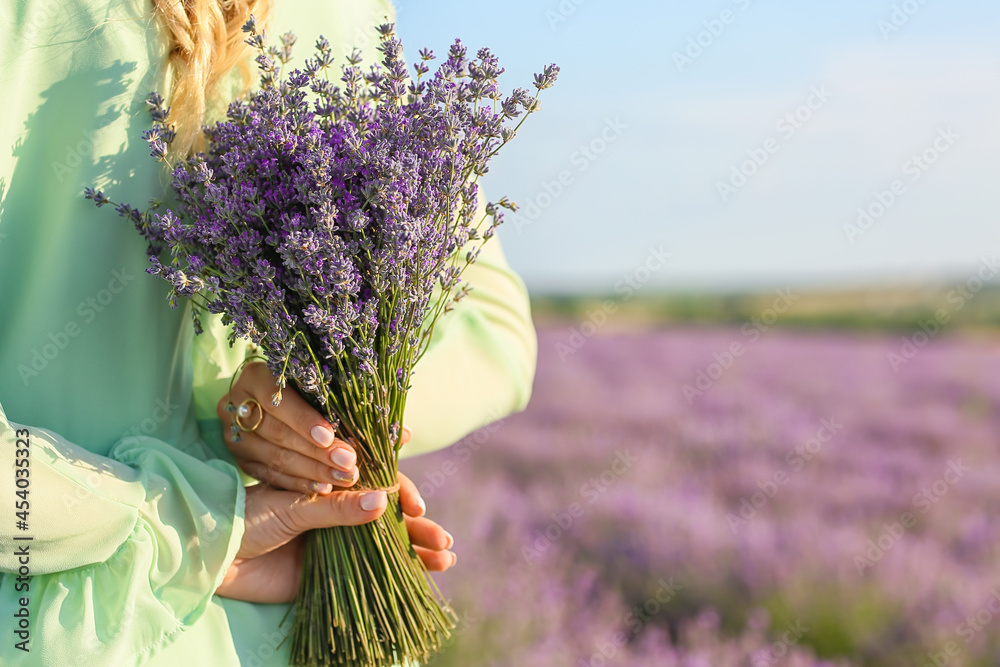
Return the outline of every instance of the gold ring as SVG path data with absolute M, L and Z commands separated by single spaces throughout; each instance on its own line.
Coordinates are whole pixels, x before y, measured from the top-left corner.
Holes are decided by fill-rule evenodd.
M 239 405 L 235 413 L 235 421 L 239 429 L 246 432 L 251 432 L 257 430 L 263 419 L 263 411 L 260 407 L 260 405 L 254 398 L 248 398 Z M 255 407 L 258 411 L 258 418 L 252 427 L 247 427 L 242 423 L 241 418 L 249 417 Z

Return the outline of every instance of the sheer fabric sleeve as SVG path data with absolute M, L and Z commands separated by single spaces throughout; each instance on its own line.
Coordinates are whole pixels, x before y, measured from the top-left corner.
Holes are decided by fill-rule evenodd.
M 203 614 L 241 544 L 243 529 L 244 488 L 234 467 L 224 461 L 202 461 L 150 436 L 125 436 L 112 447 L 107 457 L 98 455 L 44 428 L 10 422 L 0 407 L 0 457 L 4 479 L 0 485 L 8 499 L 27 500 L 26 528 L 20 530 L 13 501 L 4 512 L 0 558 L 0 613 L 10 620 L 23 605 L 29 611 L 31 632 L 30 653 L 19 650 L 12 641 L 5 641 L 0 649 L 1 664 L 128 665 Z M 17 470 L 27 470 L 28 486 L 17 487 Z

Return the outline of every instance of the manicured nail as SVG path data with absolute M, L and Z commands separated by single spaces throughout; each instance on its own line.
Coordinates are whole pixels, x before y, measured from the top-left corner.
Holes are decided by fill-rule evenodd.
M 357 457 L 355 453 L 340 447 L 332 450 L 330 456 L 333 463 L 338 466 L 346 470 L 353 467 L 355 465 Z
M 337 481 L 346 482 L 352 482 L 355 476 L 353 471 L 349 472 L 342 471 L 338 470 L 331 470 L 332 477 Z
M 366 511 L 373 511 L 385 507 L 387 503 L 387 495 L 385 491 L 373 491 L 363 495 L 360 502 L 362 509 Z
M 327 427 L 320 425 L 316 425 L 311 429 L 310 433 L 315 442 L 319 444 L 322 447 L 328 447 L 334 442 L 334 433 Z
M 423 498 L 419 496 L 418 495 L 417 502 L 417 503 L 421 510 L 421 514 L 425 514 L 426 512 L 426 504 Z
M 309 486 L 312 492 L 322 495 L 329 493 L 333 490 L 333 486 L 329 483 L 325 483 L 311 482 Z
M 454 539 L 452 535 L 446 531 L 445 532 L 445 536 L 446 534 L 448 540 L 447 544 L 445 548 L 447 549 L 451 549 L 453 547 L 454 543 Z
M 452 554 L 452 566 L 454 566 L 457 562 L 457 555 L 455 552 L 451 552 Z

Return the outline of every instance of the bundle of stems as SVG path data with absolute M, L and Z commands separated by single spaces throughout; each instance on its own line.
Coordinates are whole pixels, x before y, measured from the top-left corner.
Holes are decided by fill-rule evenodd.
M 398 447 L 393 445 L 394 437 L 381 421 L 370 419 L 370 410 L 347 418 L 349 408 L 345 405 L 326 413 L 332 424 L 337 417 L 359 455 L 359 488 L 384 489 L 388 490 L 388 509 L 373 522 L 359 526 L 340 526 L 308 532 L 293 632 L 292 661 L 294 665 L 380 665 L 408 665 L 426 661 L 440 648 L 458 621 L 410 543 L 398 495 Z M 405 392 L 396 398 L 401 411 L 405 398 Z

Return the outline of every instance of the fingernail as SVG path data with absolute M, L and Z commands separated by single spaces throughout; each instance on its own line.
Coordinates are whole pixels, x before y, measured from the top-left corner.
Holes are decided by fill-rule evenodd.
M 333 485 L 326 483 L 310 482 L 310 488 L 313 493 L 324 495 L 331 492 L 333 489 Z
M 454 543 L 454 539 L 452 535 L 446 531 L 445 532 L 446 537 L 447 535 L 448 541 L 445 549 L 449 549 L 453 547 Z
M 419 496 L 418 495 L 417 502 L 418 505 L 421 509 L 421 514 L 425 514 L 426 512 L 426 504 L 423 498 Z
M 310 433 L 313 439 L 322 447 L 328 447 L 334 442 L 334 433 L 327 427 L 320 425 L 316 425 L 311 429 Z
M 383 491 L 373 491 L 363 495 L 360 502 L 362 509 L 366 511 L 371 511 L 383 508 L 387 503 L 387 494 Z
M 454 566 L 457 562 L 457 554 L 454 552 L 452 552 L 452 566 Z
M 332 477 L 337 481 L 346 482 L 352 482 L 354 479 L 354 471 L 348 472 L 337 470 L 331 470 Z
M 404 433 L 406 437 L 405 438 L 401 438 L 401 440 L 406 440 L 408 441 L 412 436 L 412 430 L 408 427 L 404 425 L 402 428 L 402 432 Z
M 331 451 L 331 459 L 334 464 L 342 468 L 347 469 L 352 467 L 355 465 L 357 457 L 355 453 L 340 447 L 339 447 Z

